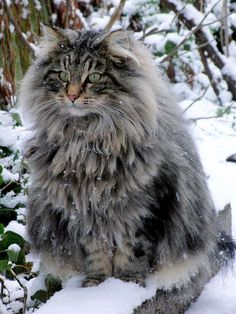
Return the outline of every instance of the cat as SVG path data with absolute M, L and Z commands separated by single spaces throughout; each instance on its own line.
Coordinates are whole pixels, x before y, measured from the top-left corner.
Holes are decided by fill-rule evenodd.
M 185 285 L 202 271 L 210 272 L 209 256 L 220 258 L 218 251 L 223 238 L 217 224 L 217 217 L 200 160 L 187 123 L 173 97 L 170 86 L 162 79 L 148 50 L 128 32 L 118 31 L 108 33 L 85 30 L 78 31 L 45 26 L 42 41 L 37 50 L 37 57 L 23 80 L 20 92 L 20 101 L 24 119 L 32 126 L 33 136 L 28 141 L 25 149 L 31 175 L 28 200 L 27 229 L 32 246 L 40 255 L 43 263 L 48 271 L 63 279 L 78 274 L 85 275 L 83 287 L 96 286 L 110 276 L 142 284 L 150 274 L 155 274 L 159 289 L 167 290 Z M 224 247 L 224 260 L 233 255 L 234 248 L 230 237 Z

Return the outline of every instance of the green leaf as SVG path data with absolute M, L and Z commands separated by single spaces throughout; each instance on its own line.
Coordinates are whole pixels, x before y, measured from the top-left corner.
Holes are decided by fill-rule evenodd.
M 1 236 L 4 232 L 4 225 L 2 224 L 0 224 L 0 234 Z
M 21 119 L 19 114 L 15 112 L 15 113 L 12 114 L 12 118 L 15 122 L 15 126 L 22 126 L 22 124 Z
M 0 206 L 0 220 L 2 224 L 6 226 L 11 220 L 16 220 L 17 216 L 17 213 L 15 209 L 8 208 L 4 208 Z
M 0 186 L 1 186 L 6 183 L 4 181 L 1 174 L 0 175 Z
M 3 158 L 9 156 L 13 153 L 11 149 L 7 147 L 1 146 L 0 147 L 0 158 Z
M 14 155 L 13 161 L 15 162 L 18 158 L 19 159 L 20 154 L 18 150 L 17 150 Z
M 22 248 L 24 246 L 25 242 L 25 241 L 20 235 L 16 233 L 11 231 L 6 231 L 8 232 L 4 233 L 2 240 L 0 242 L 0 251 L 2 251 L 8 249 L 9 245 L 16 243 L 17 244 Z
M 173 41 L 168 40 L 165 45 L 165 53 L 168 54 L 176 47 L 176 43 L 172 42 Z
M 0 207 L 0 214 L 3 214 L 7 212 L 15 212 L 15 209 L 11 208 Z
M 2 272 L 10 269 L 11 267 L 12 266 L 8 264 L 8 260 L 0 260 L 0 272 Z
M 26 265 L 25 255 L 25 251 L 23 248 L 19 253 L 18 260 L 17 261 L 18 265 Z M 25 272 L 25 269 L 24 270 Z
M 187 43 L 183 45 L 184 50 L 185 50 L 189 51 L 190 49 L 190 45 Z
M 5 183 L 1 174 L 2 174 L 4 168 L 0 163 L 0 186 L 1 186 Z
M 13 190 L 14 190 L 15 193 L 18 194 L 22 191 L 22 187 L 20 185 L 16 185 Z M 19 206 L 22 207 L 24 206 Z M 17 204 L 17 206 L 18 206 L 18 205 Z
M 47 291 L 43 290 L 38 290 L 32 297 L 31 295 L 31 299 L 34 301 L 35 300 L 37 301 L 38 300 L 43 303 L 47 303 L 46 302 L 48 299 L 48 295 Z
M 62 286 L 61 285 L 61 281 L 57 279 L 51 275 L 50 274 L 46 277 L 45 281 L 45 285 L 48 293 L 49 298 L 50 297 L 57 291 L 61 290 Z
M 227 106 L 229 107 L 220 108 L 219 107 L 216 111 L 217 116 L 219 117 L 223 117 L 223 116 L 231 113 L 231 106 Z

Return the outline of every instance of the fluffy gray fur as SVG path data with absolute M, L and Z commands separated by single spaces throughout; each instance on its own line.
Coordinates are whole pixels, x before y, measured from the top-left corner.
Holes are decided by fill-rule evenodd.
M 128 33 L 119 31 L 107 34 L 90 31 L 73 31 L 46 27 L 37 58 L 24 78 L 20 95 L 22 110 L 30 121 L 34 132 L 34 137 L 28 141 L 26 152 L 31 173 L 28 207 L 28 231 L 33 247 L 41 255 L 45 265 L 59 277 L 68 276 L 75 273 L 86 275 L 85 286 L 97 284 L 110 276 L 141 283 L 149 273 L 155 273 L 161 288 L 169 289 L 186 281 L 199 272 L 210 254 L 215 254 L 218 238 L 216 216 L 196 149 L 180 111 L 172 97 L 171 89 L 161 78 L 148 51 Z M 68 99 L 68 90 L 71 83 L 81 86 L 80 96 L 73 102 Z M 98 72 L 102 78 L 96 83 L 88 82 L 88 75 Z M 70 75 L 67 82 L 62 81 L 58 75 L 61 71 Z M 180 278 L 172 278 L 170 269 L 178 272 Z M 186 269 L 178 271 L 182 263 L 186 263 Z

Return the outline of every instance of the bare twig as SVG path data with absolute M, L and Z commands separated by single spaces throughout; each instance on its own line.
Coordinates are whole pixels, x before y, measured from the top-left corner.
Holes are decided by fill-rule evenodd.
M 0 189 L 0 195 L 1 197 L 1 193 L 13 183 L 19 185 L 21 184 L 17 181 L 15 180 L 10 180 L 4 187 Z
M 221 99 L 219 97 L 220 92 L 217 83 L 215 81 L 214 77 L 209 66 L 208 62 L 207 57 L 204 52 L 204 49 L 201 47 L 199 47 L 199 54 L 205 70 L 205 72 L 209 79 L 211 85 L 217 97 L 220 104 L 221 104 Z
M 197 46 L 188 50 L 183 51 L 183 52 L 178 54 L 178 57 L 180 57 L 185 54 L 192 51 L 197 50 L 200 48 L 202 48 L 215 41 L 213 39 L 212 41 L 208 41 Z
M 221 42 L 222 48 L 227 58 L 229 55 L 229 40 L 228 25 L 228 21 L 227 16 L 229 15 L 228 10 L 228 5 L 227 0 L 223 0 L 222 9 L 221 27 L 221 33 L 220 31 L 221 38 Z
M 202 27 L 209 26 L 216 23 L 217 22 L 223 22 L 221 21 L 234 13 L 232 12 L 230 12 L 226 14 L 225 15 L 210 22 L 209 22 L 202 24 Z
M 147 32 L 146 33 L 146 29 L 143 30 L 143 34 L 141 38 L 139 39 L 143 40 L 148 36 L 161 33 L 165 32 L 169 32 L 172 30 L 170 29 L 158 29 L 158 27 L 155 27 L 153 28 Z
M 120 17 L 125 4 L 126 0 L 120 0 L 120 2 L 118 6 L 111 17 L 104 30 L 107 32 L 109 32 L 114 24 Z
M 18 283 L 20 286 L 24 291 L 23 306 L 23 314 L 25 314 L 27 309 L 27 300 L 28 292 L 26 286 L 24 286 L 18 278 L 14 271 L 11 269 L 9 270 L 13 277 Z
M 10 297 L 10 292 L 6 285 L 5 286 L 4 279 L 0 277 L 1 288 L 0 292 L 1 290 L 0 295 L 1 299 L 3 299 L 4 293 L 4 289 L 7 291 L 9 299 Z
M 212 119 L 221 118 L 224 114 L 228 112 L 229 109 L 232 109 L 232 105 L 230 105 L 228 106 L 221 111 L 220 113 L 213 116 L 209 116 L 194 118 L 192 118 L 189 120 L 194 122 L 200 120 L 205 120 Z
M 202 94 L 198 97 L 188 106 L 183 110 L 183 114 L 184 113 L 188 110 L 199 100 L 205 95 L 210 86 L 209 84 Z
M 188 119 L 192 122 L 195 122 L 199 120 L 207 120 L 219 118 L 222 116 L 220 115 L 216 115 L 212 116 L 205 116 L 196 118 L 192 118 Z
M 71 0 L 66 0 L 66 7 L 65 20 L 64 24 L 65 28 L 68 28 L 69 26 L 69 16 L 71 8 L 70 1 Z
M 175 15 L 171 21 L 170 25 L 173 25 L 176 19 L 178 19 L 178 15 L 186 8 L 187 2 L 186 2 L 181 9 L 177 12 L 175 12 Z
M 6 0 L 3 0 L 4 7 L 8 17 L 10 21 L 13 25 L 17 34 L 23 43 L 32 54 L 34 55 L 34 50 L 28 41 L 27 41 L 22 32 L 16 21 L 10 8 L 8 5 Z

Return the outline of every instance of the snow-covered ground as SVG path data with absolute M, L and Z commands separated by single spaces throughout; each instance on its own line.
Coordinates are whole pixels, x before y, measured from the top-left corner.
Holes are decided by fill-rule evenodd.
M 223 209 L 226 204 L 230 203 L 232 208 L 232 233 L 234 238 L 236 238 L 236 190 L 235 186 L 236 174 L 236 163 L 226 162 L 226 158 L 236 153 L 236 132 L 232 127 L 234 115 L 232 114 L 216 119 L 208 119 L 198 120 L 196 125 L 193 129 L 206 174 L 209 176 L 208 181 L 209 185 L 215 204 L 217 210 Z M 189 314 L 236 314 L 236 274 L 234 269 L 230 269 L 226 272 L 217 274 L 205 287 L 199 299 L 191 307 L 186 313 Z M 214 115 L 214 107 L 207 103 L 199 101 L 199 103 L 195 103 L 192 108 L 187 112 L 187 116 L 191 118 L 199 116 L 205 117 Z M 203 112 L 198 108 L 202 107 Z M 233 264 L 235 269 L 236 263 Z

